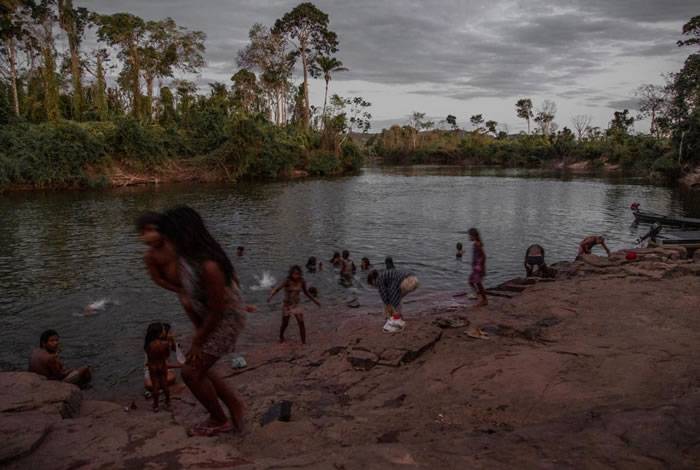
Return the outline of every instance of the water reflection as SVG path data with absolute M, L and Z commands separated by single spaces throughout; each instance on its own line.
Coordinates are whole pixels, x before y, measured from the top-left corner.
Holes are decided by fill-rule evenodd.
M 200 211 L 235 263 L 248 298 L 262 307 L 242 341 L 246 344 L 274 339 L 279 313 L 276 307 L 264 307 L 265 291 L 251 291 L 265 271 L 281 280 L 290 264 L 303 264 L 312 255 L 326 263 L 333 251 L 348 248 L 357 262 L 365 255 L 377 266 L 389 254 L 399 265 L 416 271 L 422 280 L 422 291 L 463 289 L 469 272 L 469 257 L 455 261 L 454 246 L 460 240 L 470 252 L 465 231 L 474 225 L 481 230 L 488 256 L 488 285 L 522 274 L 523 250 L 533 242 L 545 246 L 549 261 L 574 258 L 578 241 L 588 234 L 604 233 L 612 249 L 628 246 L 647 229 L 631 227 L 630 202 L 637 201 L 650 211 L 700 217 L 700 195 L 642 184 L 638 180 L 608 181 L 592 178 L 565 178 L 522 171 L 480 170 L 446 167 L 369 169 L 357 177 L 264 184 L 229 186 L 176 185 L 97 192 L 31 193 L 0 196 L 0 360 L 3 366 L 25 367 L 27 354 L 44 328 L 54 327 L 62 334 L 67 361 L 88 360 L 95 366 L 98 388 L 123 383 L 133 385 L 139 381 L 140 345 L 146 324 L 154 320 L 169 320 L 179 332 L 190 330 L 174 297 L 152 285 L 143 268 L 142 251 L 133 231 L 133 221 L 141 212 L 186 203 Z M 309 284 L 318 287 L 325 306 L 340 302 L 348 297 L 331 270 L 306 276 Z M 104 298 L 116 302 L 92 318 L 79 317 L 87 303 Z M 359 278 L 356 286 L 362 304 L 377 304 L 376 293 L 367 290 Z M 243 259 L 234 256 L 238 244 L 247 247 Z M 322 321 L 332 328 L 332 317 Z

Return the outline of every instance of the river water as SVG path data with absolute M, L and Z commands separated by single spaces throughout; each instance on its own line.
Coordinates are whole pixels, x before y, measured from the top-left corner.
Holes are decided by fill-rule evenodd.
M 391 254 L 399 267 L 417 272 L 421 282 L 420 292 L 463 290 L 471 267 L 469 253 L 462 261 L 454 259 L 455 245 L 460 240 L 470 254 L 466 230 L 473 226 L 481 231 L 488 258 L 487 286 L 521 275 L 525 247 L 536 242 L 546 247 L 548 262 L 575 257 L 578 242 L 587 234 L 605 234 L 611 249 L 629 247 L 645 228 L 631 226 L 630 202 L 639 201 L 644 209 L 700 218 L 700 197 L 632 180 L 614 181 L 583 177 L 565 178 L 514 171 L 472 171 L 452 167 L 366 168 L 361 175 L 336 179 L 236 185 L 171 185 L 88 192 L 37 192 L 0 195 L 0 365 L 4 369 L 25 368 L 28 354 L 45 328 L 56 328 L 61 334 L 64 360 L 70 365 L 89 363 L 95 370 L 95 389 L 104 391 L 141 382 L 142 337 L 149 321 L 169 320 L 180 334 L 191 330 L 174 296 L 154 286 L 143 269 L 143 252 L 133 228 L 133 220 L 144 210 L 157 210 L 184 203 L 200 211 L 215 236 L 229 252 L 242 281 L 246 300 L 260 306 L 259 312 L 251 316 L 240 347 L 275 341 L 280 307 L 264 305 L 270 277 L 281 280 L 291 264 L 302 264 L 313 255 L 327 262 L 334 250 L 349 249 L 356 262 L 366 255 L 376 264 Z M 334 325 L 334 315 L 347 315 L 348 309 L 333 308 L 357 296 L 363 306 L 378 306 L 377 292 L 367 289 L 359 275 L 355 287 L 349 291 L 337 284 L 337 274 L 330 269 L 307 277 L 307 283 L 318 287 L 324 304 L 323 316 L 313 316 L 312 332 Z M 85 305 L 104 299 L 104 307 L 88 318 L 82 314 Z M 243 258 L 234 256 L 236 245 L 246 246 Z M 290 335 L 296 334 L 295 324 L 290 325 Z

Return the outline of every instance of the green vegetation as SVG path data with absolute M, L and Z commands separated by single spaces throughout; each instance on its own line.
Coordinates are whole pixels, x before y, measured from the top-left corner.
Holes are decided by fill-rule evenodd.
M 203 87 L 176 75 L 198 73 L 204 65 L 205 33 L 185 29 L 169 18 L 150 22 L 129 13 L 105 15 L 74 7 L 72 0 L 1 0 L 0 5 L 0 186 L 21 185 L 52 187 L 77 187 L 103 183 L 112 165 L 126 166 L 132 172 L 154 172 L 172 163 L 185 165 L 190 171 L 216 171 L 227 179 L 287 177 L 297 170 L 316 175 L 332 175 L 359 169 L 364 157 L 348 135 L 355 129 L 369 130 L 368 102 L 358 98 L 327 97 L 332 74 L 347 70 L 336 57 L 338 38 L 329 28 L 329 17 L 310 3 L 302 3 L 269 27 L 257 24 L 250 29 L 250 42 L 238 53 L 239 70 L 232 70 L 231 84 L 211 83 Z M 309 104 L 308 83 L 311 78 L 324 80 L 326 92 L 323 111 Z M 294 85 L 291 74 L 299 61 L 303 71 L 303 83 Z M 97 43 L 97 48 L 87 51 L 81 50 L 84 43 Z M 68 41 L 56 41 L 59 27 Z
M 516 135 L 509 134 L 507 128 L 491 120 L 485 121 L 482 114 L 469 116 L 471 130 L 460 130 L 455 115 L 449 114 L 436 130 L 435 123 L 426 119 L 425 113 L 414 112 L 406 126 L 394 126 L 373 137 L 368 144 L 373 152 L 387 163 L 402 164 L 417 163 L 472 164 L 533 167 L 544 167 L 559 163 L 589 162 L 593 168 L 604 164 L 619 165 L 622 169 L 639 173 L 654 173 L 669 177 L 676 177 L 700 164 L 700 50 L 689 55 L 681 71 L 669 76 L 665 85 L 644 85 L 637 90 L 640 116 L 631 116 L 627 109 L 614 113 L 607 129 L 591 127 L 592 117 L 584 115 L 574 116 L 571 121 L 573 131 L 568 127 L 559 128 L 555 121 L 557 109 L 554 102 L 545 100 L 537 109 L 530 98 L 519 99 L 515 104 L 515 115 L 527 122 L 527 131 Z M 684 40 L 678 42 L 678 46 L 689 47 L 700 46 L 700 15 L 690 20 L 683 28 Z M 633 133 L 633 124 L 637 118 L 649 118 L 651 122 L 649 134 Z M 531 132 L 533 122 L 536 128 Z

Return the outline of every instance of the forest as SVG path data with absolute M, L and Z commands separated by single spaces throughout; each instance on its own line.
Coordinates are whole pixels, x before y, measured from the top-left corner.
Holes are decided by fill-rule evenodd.
M 388 164 L 444 163 L 525 167 L 549 167 L 557 163 L 587 162 L 593 168 L 611 165 L 634 173 L 676 178 L 700 164 L 700 15 L 689 20 L 680 32 L 678 46 L 691 51 L 680 70 L 665 77 L 665 83 L 641 85 L 635 92 L 639 109 L 614 111 L 606 128 L 593 127 L 590 115 L 576 115 L 565 126 L 557 123 L 557 105 L 549 99 L 537 104 L 530 97 L 514 100 L 514 115 L 527 125 L 527 131 L 512 134 L 506 126 L 477 113 L 466 117 L 466 126 L 454 113 L 436 123 L 421 112 L 414 112 L 405 126 L 396 125 L 370 136 L 356 138 L 370 130 L 371 104 L 360 96 L 343 97 L 330 92 L 332 79 L 348 69 L 338 57 L 340 39 L 331 29 L 329 16 L 311 3 L 301 3 L 270 25 L 252 24 L 246 45 L 238 51 L 229 82 L 202 83 L 196 78 L 205 65 L 206 33 L 183 28 L 172 19 L 146 20 L 130 13 L 103 14 L 74 6 L 73 0 L 0 0 L 0 187 L 86 187 L 113 185 L 115 172 L 135 176 L 175 169 L 192 180 L 205 173 L 227 181 L 242 178 L 284 178 L 296 175 L 336 175 L 359 170 L 368 155 Z M 322 106 L 310 104 L 309 81 L 320 80 L 325 90 Z M 633 127 L 642 118 L 651 123 L 647 133 Z
M 301 3 L 271 25 L 252 24 L 247 45 L 237 53 L 238 70 L 232 71 L 231 82 L 202 84 L 192 80 L 205 65 L 205 32 L 186 30 L 170 18 L 150 22 L 127 12 L 107 15 L 74 6 L 73 0 L 0 0 L 0 185 L 25 185 L 33 187 L 77 187 L 107 185 L 111 167 L 137 174 L 174 166 L 192 173 L 215 171 L 229 179 L 286 177 L 295 172 L 314 175 L 332 175 L 358 170 L 364 161 L 362 152 L 349 135 L 370 130 L 370 104 L 360 97 L 328 96 L 332 76 L 347 69 L 336 56 L 339 44 L 337 35 L 329 29 L 329 16 L 310 3 Z M 325 97 L 322 109 L 309 104 L 309 80 L 325 81 Z M 301 68 L 303 80 L 295 85 L 292 74 Z

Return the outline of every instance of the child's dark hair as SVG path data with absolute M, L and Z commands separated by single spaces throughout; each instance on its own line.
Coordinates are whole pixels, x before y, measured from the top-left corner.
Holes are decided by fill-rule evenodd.
M 386 269 L 395 269 L 395 267 L 393 259 L 391 256 L 387 256 L 385 259 L 385 263 Z
M 52 329 L 48 329 L 43 332 L 40 337 L 40 342 L 39 346 L 42 347 L 45 345 L 52 336 L 59 336 L 58 332 L 57 331 Z
M 169 332 L 171 327 L 169 323 L 155 322 L 148 325 L 146 334 L 144 342 L 144 351 L 147 351 L 150 343 L 157 339 L 161 336 L 163 332 Z
M 200 215 L 193 209 L 187 206 L 180 206 L 165 212 L 164 217 L 163 232 L 175 245 L 177 253 L 188 261 L 202 262 L 209 260 L 216 262 L 224 274 L 228 286 L 235 278 L 235 273 L 233 265 L 224 251 L 207 229 Z
M 368 264 L 370 264 L 370 261 L 368 257 L 364 257 L 360 260 L 364 263 L 365 262 Z
M 312 256 L 308 258 L 306 265 L 307 268 L 316 267 L 317 263 L 317 260 L 315 256 Z
M 350 254 L 348 250 L 343 250 L 342 254 L 342 258 L 344 259 L 348 259 Z
M 468 234 L 472 237 L 476 239 L 477 241 L 481 242 L 480 234 L 476 228 L 471 228 L 468 230 Z
M 335 251 L 337 252 L 334 252 L 332 257 L 330 261 L 330 262 L 334 262 L 333 261 L 341 256 L 340 253 L 340 252 Z
M 297 272 L 303 277 L 303 272 L 300 266 L 298 265 L 294 265 L 290 267 L 287 278 L 289 280 L 291 280 L 294 273 Z
M 456 247 L 458 250 L 462 250 L 463 248 L 463 244 L 460 242 L 459 241 L 456 245 Z

